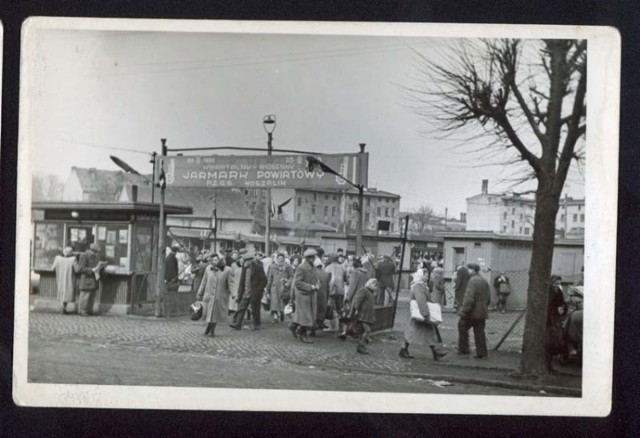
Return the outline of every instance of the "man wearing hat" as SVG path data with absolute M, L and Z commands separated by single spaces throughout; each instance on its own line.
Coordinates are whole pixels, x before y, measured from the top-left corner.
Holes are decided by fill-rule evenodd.
M 297 267 L 294 275 L 293 286 L 292 301 L 295 302 L 295 311 L 293 314 L 293 323 L 291 326 L 292 333 L 303 342 L 308 343 L 312 343 L 308 336 L 316 323 L 317 311 L 317 299 L 316 294 L 319 288 L 318 278 L 314 267 L 314 263 L 317 255 L 317 251 L 310 248 L 303 253 L 304 261 Z
M 164 317 L 166 313 L 165 304 L 165 295 L 177 293 L 179 286 L 179 267 L 176 255 L 180 248 L 178 244 L 174 243 L 171 247 L 171 252 L 165 257 L 164 282 L 164 292 L 159 296 L 155 311 L 155 317 Z M 170 300 L 172 304 L 175 302 L 175 297 L 173 294 Z
M 471 263 L 467 265 L 469 273 L 469 277 L 466 288 L 464 298 L 460 312 L 460 319 L 458 325 L 459 336 L 458 347 L 458 354 L 469 354 L 469 329 L 473 328 L 476 351 L 476 358 L 483 359 L 487 358 L 487 350 L 485 332 L 485 322 L 488 317 L 488 307 L 491 299 L 489 283 L 483 277 L 479 275 L 480 268 L 479 264 Z
M 58 301 L 62 301 L 62 314 L 68 314 L 67 310 L 66 310 L 68 302 L 75 302 L 75 292 L 74 288 L 75 284 L 75 277 L 73 269 L 76 260 L 71 247 L 66 247 L 63 251 L 63 256 L 59 255 L 55 257 L 52 269 L 55 271 L 56 277 Z
M 98 243 L 92 243 L 86 251 L 80 257 L 77 270 L 80 274 L 79 291 L 79 306 L 78 313 L 82 316 L 90 316 L 93 312 L 93 307 L 95 296 L 95 292 L 98 288 L 99 272 L 106 265 L 99 261 L 98 255 L 102 249 Z
M 250 307 L 252 320 L 251 327 L 252 330 L 258 330 L 260 326 L 260 301 L 262 297 L 262 293 L 267 283 L 267 279 L 261 262 L 255 259 L 254 254 L 248 253 L 243 256 L 243 265 L 238 282 L 237 299 L 238 307 L 233 317 L 233 321 L 229 326 L 239 331 L 242 327 L 242 322 L 246 311 Z

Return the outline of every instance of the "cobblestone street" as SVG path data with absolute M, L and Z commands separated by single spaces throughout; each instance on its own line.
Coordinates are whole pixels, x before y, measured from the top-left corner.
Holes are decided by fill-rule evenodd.
M 30 312 L 29 380 L 33 382 L 232 387 L 249 387 L 299 389 L 499 394 L 537 394 L 539 386 L 522 384 L 507 375 L 518 367 L 519 355 L 512 352 L 491 352 L 488 360 L 479 361 L 470 356 L 457 356 L 454 348 L 442 362 L 436 363 L 422 351 L 412 350 L 416 358 L 410 361 L 402 361 L 397 355 L 402 339 L 401 329 L 408 316 L 399 309 L 395 330 L 372 335 L 369 356 L 357 355 L 354 340 L 339 341 L 333 333 L 318 332 L 313 344 L 303 344 L 292 337 L 285 323 L 272 324 L 265 313 L 261 331 L 235 331 L 226 326 L 218 326 L 215 339 L 203 336 L 204 323 L 191 321 L 186 317 L 162 319 L 134 317 L 95 316 L 90 318 L 52 313 Z M 579 395 L 580 377 L 552 377 L 543 384 L 563 395 Z M 455 330 L 457 318 L 452 314 L 445 314 L 442 329 L 445 344 Z M 440 387 L 428 383 L 434 380 L 446 380 L 456 384 Z M 493 335 L 489 334 L 490 348 Z

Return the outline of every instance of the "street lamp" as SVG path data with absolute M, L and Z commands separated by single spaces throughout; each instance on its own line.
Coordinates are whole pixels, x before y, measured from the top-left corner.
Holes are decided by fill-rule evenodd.
M 310 155 L 306 157 L 306 166 L 307 170 L 312 172 L 318 169 L 322 170 L 323 172 L 332 174 L 343 180 L 350 185 L 358 190 L 358 215 L 356 237 L 356 255 L 360 249 L 364 249 L 362 241 L 363 237 L 364 195 L 364 187 L 362 173 L 362 163 L 360 162 L 358 166 L 358 174 L 356 175 L 357 183 L 353 182 L 331 168 L 314 156 Z M 359 143 L 360 154 L 364 154 L 366 143 Z
M 270 257 L 270 240 L 271 216 L 271 189 L 269 188 L 267 192 L 265 207 L 265 256 Z M 274 114 L 270 114 L 263 117 L 263 127 L 268 136 L 268 141 L 267 145 L 268 151 L 268 156 L 272 156 L 273 146 L 272 148 L 273 133 L 276 127 L 276 117 Z

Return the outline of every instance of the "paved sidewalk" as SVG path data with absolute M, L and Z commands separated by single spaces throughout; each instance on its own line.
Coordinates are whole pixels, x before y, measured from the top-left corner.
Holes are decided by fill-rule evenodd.
M 356 342 L 352 339 L 343 342 L 335 337 L 334 333 L 319 332 L 312 344 L 305 344 L 293 338 L 285 323 L 273 324 L 263 313 L 263 328 L 258 331 L 243 330 L 235 331 L 226 326 L 218 326 L 215 339 L 203 336 L 204 322 L 192 322 L 186 317 L 161 319 L 138 317 L 95 316 L 91 317 L 32 312 L 30 316 L 29 335 L 39 342 L 45 341 L 88 344 L 105 348 L 133 348 L 139 351 L 201 354 L 222 359 L 233 359 L 239 363 L 254 364 L 278 362 L 309 367 L 404 377 L 455 381 L 455 382 L 526 390 L 568 396 L 580 396 L 580 376 L 556 375 L 537 381 L 521 381 L 508 375 L 518 368 L 520 354 L 509 352 L 490 352 L 488 360 L 479 360 L 469 356 L 458 356 L 453 348 L 450 354 L 440 362 L 435 362 L 427 352 L 411 349 L 414 359 L 405 361 L 397 356 L 402 342 L 401 330 L 395 330 L 374 334 L 369 349 L 372 354 L 364 356 L 356 353 Z M 402 318 L 398 319 L 396 329 L 402 325 Z

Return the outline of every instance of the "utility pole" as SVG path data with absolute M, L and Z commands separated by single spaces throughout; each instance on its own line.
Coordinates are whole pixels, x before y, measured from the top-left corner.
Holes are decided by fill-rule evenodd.
M 152 162 L 152 181 L 151 190 L 152 188 L 151 195 L 151 203 L 155 203 L 155 173 L 156 171 L 155 166 L 157 153 L 155 151 L 151 154 L 152 156 L 150 162 L 151 164 Z
M 166 244 L 165 241 L 165 198 L 166 176 L 164 170 L 164 159 L 167 154 L 166 138 L 161 139 L 162 147 L 158 183 L 160 190 L 159 223 L 158 249 L 157 260 L 157 274 L 156 285 L 155 308 L 155 317 L 164 317 L 164 302 L 165 288 L 164 279 L 165 249 Z
M 271 218 L 271 188 L 266 189 L 267 193 L 265 207 L 265 256 L 270 257 L 270 240 Z M 274 114 L 270 114 L 263 117 L 263 127 L 268 136 L 267 150 L 268 156 L 272 155 L 273 148 L 272 145 L 273 135 L 276 125 L 276 117 Z
M 405 253 L 405 249 L 407 240 L 409 220 L 409 214 L 405 218 L 405 223 L 404 230 L 402 238 L 402 246 L 400 264 L 398 274 L 398 279 L 396 291 L 396 296 L 394 301 L 394 305 L 392 321 L 391 328 L 394 326 L 400 287 Z
M 563 237 L 566 237 L 566 235 L 568 231 L 568 214 L 569 216 L 568 207 L 568 194 L 569 193 L 565 192 L 564 205 L 564 230 Z
M 363 251 L 363 229 L 364 207 L 364 189 L 363 178 L 362 171 L 363 173 L 362 159 L 364 155 L 360 155 L 359 157 L 357 169 L 358 170 L 357 175 L 358 201 L 358 219 L 357 224 L 356 247 L 356 254 L 362 249 Z M 359 145 L 360 149 L 359 154 L 364 154 L 366 143 L 360 143 Z

